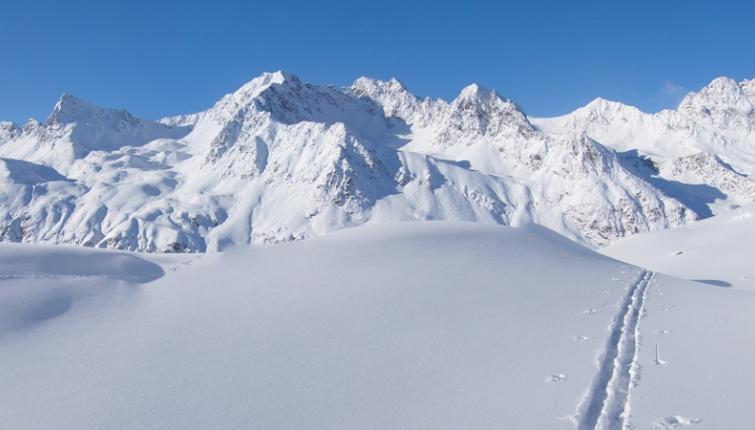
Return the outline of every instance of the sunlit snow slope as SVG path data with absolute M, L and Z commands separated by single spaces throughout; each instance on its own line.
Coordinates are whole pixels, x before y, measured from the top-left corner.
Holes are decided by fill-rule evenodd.
M 755 376 L 746 370 L 755 358 L 753 336 L 753 293 L 678 280 L 610 260 L 536 225 L 519 229 L 471 224 L 433 222 L 357 227 L 308 241 L 195 256 L 163 256 L 53 246 L 2 244 L 0 252 L 0 424 L 12 429 L 87 428 L 129 429 L 136 428 L 186 429 L 223 428 L 327 429 L 592 428 L 668 428 L 687 423 L 703 428 L 746 428 L 749 424 L 749 388 L 755 384 Z
M 634 236 L 620 241 L 600 251 L 607 255 L 677 276 L 709 283 L 713 285 L 741 287 L 745 289 L 755 288 L 755 253 L 752 248 L 755 243 L 755 205 L 749 205 L 729 213 L 691 224 L 687 227 L 673 229 Z

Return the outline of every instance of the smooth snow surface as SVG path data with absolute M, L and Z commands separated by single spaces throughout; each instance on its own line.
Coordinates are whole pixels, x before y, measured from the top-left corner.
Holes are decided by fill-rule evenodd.
M 630 390 L 630 422 L 638 429 L 743 429 L 752 427 L 752 400 L 749 394 L 755 383 L 755 372 L 751 371 L 755 355 L 755 289 L 726 288 L 704 283 L 683 281 L 666 276 L 656 275 L 654 284 L 648 289 L 643 317 L 640 322 L 640 353 L 635 374 L 637 385 Z
M 633 236 L 601 250 L 606 255 L 676 276 L 723 287 L 736 287 L 755 291 L 755 253 L 752 248 L 755 243 L 755 205 L 751 204 L 724 215 L 694 223 L 689 226 Z
M 7 244 L 0 246 L 0 420 L 4 429 L 129 428 L 405 429 L 514 428 L 522 429 L 631 428 L 746 428 L 749 424 L 749 390 L 755 383 L 752 371 L 755 297 L 752 292 L 678 280 L 605 258 L 540 227 L 510 228 L 478 224 L 433 222 L 357 227 L 308 241 L 195 256 L 150 255 L 59 247 Z

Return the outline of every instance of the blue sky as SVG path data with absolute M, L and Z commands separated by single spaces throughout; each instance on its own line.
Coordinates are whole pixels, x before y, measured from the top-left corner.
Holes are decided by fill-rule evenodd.
M 148 118 L 201 110 L 263 71 L 287 70 L 312 83 L 344 85 L 363 75 L 379 78 L 397 77 L 418 95 L 452 99 L 463 86 L 475 81 L 517 101 L 527 113 L 537 116 L 564 114 L 598 96 L 624 101 L 649 112 L 675 105 L 686 91 L 699 88 L 717 76 L 724 75 L 739 79 L 755 77 L 755 7 L 744 1 L 533 1 L 525 2 L 481 1 L 448 2 L 438 1 L 249 1 L 28 1 L 5 2 L 0 19 L 0 118 L 20 122 L 29 117 L 45 118 L 60 94 L 66 91 L 102 106 L 121 107 Z

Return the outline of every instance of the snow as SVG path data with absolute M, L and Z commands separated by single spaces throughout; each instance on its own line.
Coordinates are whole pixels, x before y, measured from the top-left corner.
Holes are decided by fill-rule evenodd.
M 601 250 L 606 255 L 676 276 L 705 283 L 747 290 L 755 288 L 755 267 L 753 261 L 752 243 L 755 243 L 755 205 L 751 204 L 728 213 L 695 223 L 683 228 L 679 228 L 638 235 L 620 241 Z
M 452 101 L 417 98 L 400 81 L 359 78 L 348 88 L 307 84 L 291 73 L 277 72 L 258 76 L 205 111 L 150 121 L 63 94 L 46 122 L 0 123 L 0 242 L 0 256 L 0 423 L 9 428 L 454 428 L 621 429 L 632 428 L 748 428 L 755 347 L 755 272 L 752 268 L 755 215 L 755 80 L 739 82 L 723 77 L 686 96 L 677 108 L 652 114 L 604 98 L 559 118 L 529 118 L 513 100 L 471 83 Z
M 636 428 L 673 428 L 708 429 L 749 428 L 752 424 L 750 390 L 755 384 L 755 372 L 750 371 L 755 355 L 755 317 L 752 312 L 755 300 L 752 289 L 727 288 L 699 282 L 683 282 L 667 276 L 658 276 L 655 286 L 648 290 L 645 313 L 641 323 L 642 347 L 638 363 L 640 371 L 639 383 L 632 389 L 631 410 L 633 422 L 645 424 Z
M 593 376 L 595 356 L 617 305 L 637 269 L 606 259 L 539 227 L 513 229 L 475 224 L 411 223 L 350 229 L 310 241 L 193 257 L 145 255 L 33 245 L 2 245 L 0 252 L 2 322 L 0 326 L 2 373 L 0 420 L 11 428 L 171 428 L 244 427 L 252 423 L 262 428 L 486 428 L 507 424 L 515 427 L 572 428 L 578 405 Z
M 710 192 L 703 201 L 680 198 L 690 193 L 670 195 L 650 181 L 646 172 L 631 168 L 625 157 L 583 133 L 547 133 L 537 129 L 516 103 L 478 85 L 468 85 L 453 101 L 419 99 L 397 80 L 379 81 L 363 77 L 347 88 L 307 84 L 292 74 L 277 71 L 256 77 L 203 112 L 166 118 L 158 122 L 139 119 L 122 110 L 101 108 L 64 94 L 45 123 L 32 121 L 20 128 L 5 122 L 0 128 L 0 157 L 32 163 L 25 170 L 55 169 L 45 178 L 63 178 L 32 185 L 11 177 L 0 178 L 0 240 L 31 243 L 68 244 L 153 252 L 194 252 L 217 251 L 252 243 L 273 243 L 310 238 L 355 225 L 402 221 L 449 220 L 509 225 L 536 222 L 581 243 L 597 248 L 634 233 L 684 225 L 710 212 Z M 701 182 L 728 190 L 750 190 L 739 185 L 750 180 L 715 161 L 699 164 Z M 738 191 L 738 198 L 726 204 L 741 204 L 750 196 Z
M 65 181 L 66 178 L 53 169 L 45 166 L 14 159 L 0 158 L 0 176 L 6 182 L 10 182 L 18 184 L 31 185 L 54 181 Z
M 755 182 L 751 177 L 755 172 L 755 154 L 752 150 L 755 140 L 755 100 L 753 96 L 752 81 L 737 82 L 729 78 L 718 77 L 700 91 L 688 93 L 676 109 L 650 114 L 619 102 L 598 99 L 566 115 L 554 118 L 530 118 L 540 131 L 558 134 L 583 133 L 608 147 L 620 152 L 620 157 L 627 168 L 651 183 L 659 184 L 666 194 L 681 201 L 703 218 L 727 212 L 733 208 L 752 202 L 755 198 Z M 631 169 L 633 165 L 653 164 L 653 169 Z
M 10 428 L 245 428 L 251 425 L 262 428 L 606 428 L 741 428 L 749 426 L 749 389 L 755 382 L 755 375 L 746 371 L 755 357 L 752 289 L 721 287 L 669 277 L 612 260 L 535 225 L 513 228 L 471 223 L 428 222 L 373 225 L 343 230 L 313 240 L 200 255 L 145 254 L 44 245 L 4 244 L 0 247 L 0 359 L 1 363 L 0 421 Z
M 31 119 L 22 129 L 11 129 L 5 137 L 0 130 L 0 152 L 5 157 L 25 160 L 31 162 L 44 164 L 66 174 L 74 161 L 84 157 L 92 151 L 100 150 L 111 151 L 126 146 L 139 146 L 158 138 L 178 138 L 187 134 L 189 129 L 185 127 L 174 127 L 136 118 L 123 109 L 103 109 L 69 94 L 63 94 L 55 105 L 48 119 L 43 124 Z
M 755 208 L 752 204 L 684 227 L 637 235 L 620 241 L 600 251 L 606 255 L 693 281 L 685 282 L 666 276 L 658 276 L 657 287 L 648 291 L 647 310 L 642 322 L 644 353 L 640 356 L 641 381 L 633 393 L 633 415 L 640 422 L 652 422 L 655 429 L 693 428 L 748 428 L 753 422 L 745 411 L 750 410 L 749 392 L 755 381 L 755 373 L 749 371 L 755 358 L 755 318 L 752 310 L 755 305 L 755 271 L 753 267 L 752 244 L 755 240 Z

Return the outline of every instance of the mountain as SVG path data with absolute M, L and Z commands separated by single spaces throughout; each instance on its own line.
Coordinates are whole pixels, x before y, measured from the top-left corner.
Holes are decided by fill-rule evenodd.
M 140 146 L 150 141 L 160 138 L 180 138 L 188 132 L 188 128 L 174 127 L 136 118 L 126 111 L 119 109 L 102 109 L 69 94 L 63 94 L 55 105 L 49 117 L 42 123 L 32 120 L 20 127 L 8 122 L 0 124 L 0 140 L 2 156 L 44 164 L 66 173 L 74 161 L 83 158 L 92 151 L 113 151 L 126 146 Z
M 751 178 L 755 171 L 755 80 L 738 82 L 721 76 L 699 91 L 687 94 L 676 109 L 649 114 L 621 103 L 598 99 L 571 113 L 557 118 L 540 118 L 531 120 L 537 127 L 546 132 L 560 134 L 582 133 L 621 153 L 620 157 L 626 166 L 651 165 L 651 171 L 634 171 L 640 176 L 659 185 L 669 195 L 687 203 L 687 207 L 698 207 L 697 214 L 711 216 L 751 202 L 755 199 L 755 183 Z
M 352 93 L 373 99 L 384 108 L 386 114 L 403 115 L 410 127 L 409 141 L 402 149 L 464 164 L 476 171 L 488 173 L 505 180 L 517 180 L 525 183 L 534 208 L 532 219 L 571 237 L 595 245 L 601 245 L 617 238 L 640 231 L 682 224 L 694 218 L 695 214 L 676 201 L 670 199 L 622 165 L 616 153 L 584 135 L 550 135 L 537 130 L 515 103 L 477 85 L 468 85 L 452 103 L 411 100 L 402 86 L 360 79 L 352 87 Z M 392 107 L 401 105 L 403 109 L 399 112 Z M 578 233 L 570 233 L 575 227 Z
M 159 255 L 41 245 L 0 244 L 0 271 L 4 277 L 0 297 L 0 360 L 3 364 L 0 417 L 5 427 L 17 429 L 82 428 L 162 428 L 166 429 L 259 428 L 474 429 L 677 428 L 701 422 L 700 428 L 747 428 L 751 420 L 749 391 L 755 382 L 751 370 L 755 321 L 753 291 L 685 281 L 647 271 L 600 255 L 539 226 L 512 228 L 471 223 L 435 222 L 362 226 L 301 242 L 200 255 Z M 732 394 L 720 402 L 721 392 Z
M 709 88 L 687 98 L 679 110 L 650 115 L 616 103 L 597 101 L 568 117 L 545 120 L 529 118 L 515 102 L 473 83 L 451 101 L 417 98 L 396 78 L 388 81 L 360 78 L 347 88 L 310 84 L 284 71 L 259 75 L 203 112 L 151 121 L 136 118 L 124 110 L 102 109 L 65 94 L 44 123 L 32 121 L 21 127 L 0 122 L 0 158 L 24 163 L 24 170 L 54 169 L 32 184 L 20 174 L 0 176 L 0 240 L 57 243 L 157 252 L 196 252 L 222 250 L 240 244 L 299 240 L 359 224 L 417 220 L 455 220 L 515 225 L 539 223 L 585 245 L 602 246 L 628 235 L 686 224 L 751 200 L 754 189 L 747 165 L 753 84 L 715 80 Z M 666 134 L 691 148 L 667 144 Z M 695 136 L 694 146 L 686 137 Z

